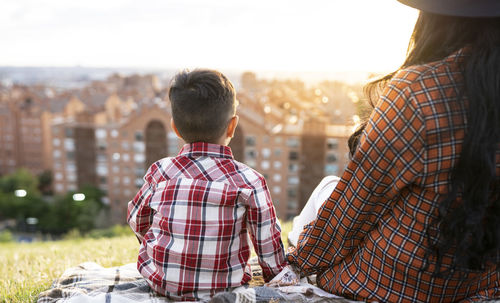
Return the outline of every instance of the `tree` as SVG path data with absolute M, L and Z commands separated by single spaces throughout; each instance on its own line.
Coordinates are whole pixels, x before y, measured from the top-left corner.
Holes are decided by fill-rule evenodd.
M 52 186 L 53 178 L 52 173 L 50 170 L 46 170 L 39 174 L 38 177 L 38 188 L 40 192 L 44 195 L 52 195 Z
M 0 219 L 5 219 L 9 218 L 14 219 L 23 220 L 28 217 L 32 216 L 36 216 L 46 210 L 46 206 L 41 198 L 41 195 L 38 189 L 38 180 L 28 171 L 24 169 L 20 169 L 12 174 L 3 176 L 0 179 Z M 23 190 L 23 194 L 19 193 L 16 195 L 16 190 Z
M 55 234 L 61 234 L 67 232 L 72 229 L 77 229 L 81 232 L 85 233 L 91 230 L 95 227 L 95 220 L 99 213 L 105 206 L 102 202 L 103 192 L 97 188 L 92 186 L 84 186 L 79 193 L 85 194 L 85 199 L 82 201 L 76 201 L 72 198 L 75 192 L 69 192 L 61 196 L 56 196 L 53 202 L 50 206 L 50 210 L 46 214 L 40 218 L 40 228 L 45 232 L 49 232 Z
M 76 201 L 72 198 L 75 192 L 69 192 L 64 195 L 57 196 L 50 200 L 44 199 L 39 189 L 44 187 L 39 185 L 47 186 L 51 180 L 50 172 L 42 173 L 38 178 L 34 176 L 27 170 L 21 169 L 12 174 L 4 176 L 0 178 L 0 220 L 5 219 L 16 219 L 21 230 L 26 227 L 26 219 L 32 217 L 38 219 L 37 228 L 43 232 L 58 234 L 66 233 L 70 230 L 75 228 L 84 233 L 89 231 L 95 227 L 95 220 L 99 213 L 105 206 L 102 202 L 103 192 L 97 188 L 92 186 L 85 186 L 77 193 L 83 193 L 86 198 L 82 201 Z M 16 190 L 21 190 L 22 188 L 23 192 L 16 195 Z

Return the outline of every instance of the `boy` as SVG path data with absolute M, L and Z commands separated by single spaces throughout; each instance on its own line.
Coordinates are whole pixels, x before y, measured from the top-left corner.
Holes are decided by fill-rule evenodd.
M 141 243 L 138 259 L 138 269 L 154 290 L 174 300 L 207 300 L 217 292 L 226 291 L 246 283 L 251 279 L 251 270 L 247 263 L 250 255 L 247 232 L 248 230 L 266 281 L 270 280 L 286 265 L 280 228 L 265 180 L 260 174 L 247 166 L 234 160 L 228 144 L 233 136 L 237 125 L 235 90 L 232 84 L 222 73 L 211 70 L 195 70 L 191 72 L 184 71 L 176 75 L 169 90 L 172 113 L 171 127 L 186 143 L 177 156 L 159 160 L 150 167 L 144 178 L 146 182 L 128 206 L 128 221 Z

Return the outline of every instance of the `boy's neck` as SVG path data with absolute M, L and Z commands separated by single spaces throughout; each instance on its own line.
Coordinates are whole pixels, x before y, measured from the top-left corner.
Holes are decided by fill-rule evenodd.
M 228 138 L 222 139 L 222 137 L 219 141 L 218 139 L 217 142 L 201 141 L 190 142 L 186 142 L 186 143 L 191 144 L 199 142 L 211 144 L 221 145 L 224 146 L 228 146 L 231 139 L 232 138 Z

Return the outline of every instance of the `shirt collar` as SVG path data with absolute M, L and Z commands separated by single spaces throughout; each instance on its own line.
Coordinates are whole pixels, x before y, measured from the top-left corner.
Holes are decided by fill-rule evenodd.
M 185 156 L 196 157 L 213 157 L 233 159 L 233 155 L 230 147 L 221 145 L 203 142 L 195 142 L 193 143 L 185 144 L 180 151 L 179 155 Z

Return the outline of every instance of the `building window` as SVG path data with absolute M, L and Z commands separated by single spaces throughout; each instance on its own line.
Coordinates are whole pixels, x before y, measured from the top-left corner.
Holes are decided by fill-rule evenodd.
M 145 160 L 145 155 L 141 153 L 137 154 L 135 154 L 134 157 L 134 161 L 137 163 L 143 163 Z
M 135 134 L 135 141 L 142 142 L 144 138 L 143 134 L 144 133 L 140 131 L 136 131 Z
M 130 157 L 128 153 L 124 153 L 122 156 L 122 158 L 124 162 L 128 162 L 130 159 Z
M 60 183 L 57 183 L 55 186 L 56 193 L 57 192 L 63 192 L 64 190 L 64 185 Z
M 297 198 L 297 189 L 295 188 L 289 188 L 288 191 L 288 198 Z
M 129 150 L 130 146 L 128 141 L 122 141 L 122 149 L 125 150 Z
M 274 174 L 273 176 L 273 180 L 276 182 L 280 182 L 282 178 L 283 177 L 279 174 Z
M 139 153 L 141 153 L 145 151 L 145 143 L 143 142 L 134 142 L 133 144 L 133 148 L 134 152 Z
M 250 150 L 246 150 L 245 155 L 245 159 L 248 160 L 252 160 L 257 158 L 257 152 L 255 150 L 251 149 Z
M 282 167 L 282 163 L 279 161 L 274 161 L 273 164 L 274 169 L 278 170 L 279 169 Z
M 288 179 L 288 184 L 291 185 L 298 185 L 299 183 L 299 177 L 297 176 L 289 176 Z
M 97 162 L 105 162 L 107 161 L 107 157 L 106 154 L 102 153 L 98 153 L 96 158 Z
M 299 147 L 300 143 L 299 138 L 295 137 L 291 137 L 287 138 L 287 146 L 290 147 Z
M 61 157 L 61 151 L 59 150 L 54 150 L 53 152 L 53 156 L 56 160 L 57 159 Z
M 263 148 L 262 151 L 262 156 L 265 158 L 269 158 L 271 154 L 271 150 L 268 148 Z
M 337 162 L 337 158 L 335 154 L 328 154 L 326 158 L 326 162 L 329 163 L 333 163 Z
M 135 176 L 137 177 L 141 177 L 141 178 L 143 177 L 145 173 L 143 167 L 136 167 L 135 170 Z
M 282 151 L 281 149 L 277 148 L 274 150 L 274 156 L 278 158 L 281 157 Z
M 327 141 L 327 149 L 330 150 L 334 150 L 338 148 L 338 140 L 335 138 L 328 138 Z
M 281 187 L 279 186 L 275 186 L 273 187 L 273 191 L 276 195 L 277 194 L 281 193 Z
M 55 173 L 54 176 L 55 180 L 59 181 L 63 179 L 63 174 L 58 172 L 59 173 Z
M 114 129 L 112 131 L 111 129 L 110 135 L 111 133 L 111 137 L 115 138 L 118 137 L 119 133 L 118 130 Z
M 294 161 L 294 160 L 298 160 L 299 158 L 299 153 L 296 151 L 290 151 L 289 154 L 289 160 Z
M 60 140 L 58 138 L 54 138 L 53 141 L 53 146 L 59 146 L 60 144 Z
M 277 136 L 275 137 L 274 138 L 274 142 L 277 144 L 281 144 L 283 139 L 281 136 Z
M 325 165 L 325 169 L 324 171 L 325 175 L 334 175 L 338 174 L 338 165 L 334 164 L 327 164 Z
M 113 153 L 112 158 L 113 162 L 118 162 L 120 159 L 120 153 Z
M 247 159 L 246 161 L 245 159 L 245 163 L 250 167 L 256 169 L 257 163 L 255 160 L 251 159 Z
M 97 129 L 96 132 L 96 138 L 99 139 L 106 139 L 107 135 L 107 133 L 105 129 Z
M 73 139 L 69 138 L 68 138 L 64 140 L 64 148 L 68 151 L 74 151 L 75 147 L 75 144 Z
M 123 180 L 123 184 L 127 185 L 130 184 L 130 178 L 128 177 L 124 177 Z
M 298 172 L 299 168 L 299 165 L 294 163 L 290 164 L 289 165 L 288 170 L 293 173 Z
M 73 162 L 69 162 L 71 163 L 67 163 L 66 166 L 66 171 L 69 172 L 75 172 L 76 170 L 76 164 Z
M 71 128 L 65 128 L 65 137 L 70 138 L 74 137 L 73 136 L 73 129 Z
M 102 176 L 104 176 L 108 174 L 108 170 L 107 165 L 103 164 L 98 164 L 96 168 L 96 171 L 97 175 Z
M 98 150 L 101 151 L 106 151 L 107 147 L 107 145 L 106 141 L 98 141 L 97 144 Z
M 246 146 L 255 146 L 256 144 L 256 138 L 253 136 L 246 136 Z
M 289 211 L 290 210 L 297 210 L 298 204 L 296 200 L 289 200 L 288 203 L 287 207 Z
M 77 178 L 76 174 L 73 170 L 73 172 L 67 174 L 67 180 L 71 182 L 76 182 Z
M 75 155 L 74 151 L 70 151 L 66 152 L 66 159 L 69 160 L 73 160 L 75 159 Z
M 262 161 L 261 164 L 261 168 L 264 170 L 266 170 L 270 168 L 270 164 L 269 161 Z

